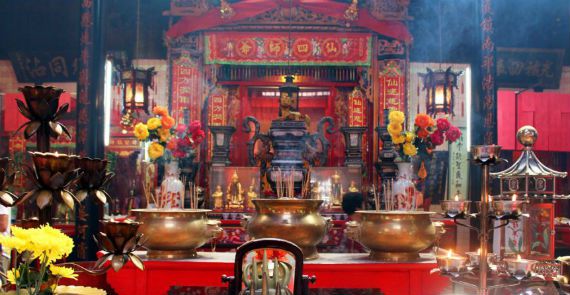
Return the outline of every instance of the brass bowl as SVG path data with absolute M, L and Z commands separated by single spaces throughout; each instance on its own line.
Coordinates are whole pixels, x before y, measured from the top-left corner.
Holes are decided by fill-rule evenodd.
M 392 261 L 411 261 L 419 259 L 419 252 L 424 250 L 433 245 L 436 238 L 436 230 L 430 218 L 435 212 L 413 211 L 377 211 L 368 210 L 355 212 L 360 217 L 360 221 L 352 221 L 347 223 L 347 233 L 350 238 L 359 242 L 370 250 L 370 258 L 375 260 Z
M 147 254 L 148 258 L 155 259 L 184 259 L 197 257 L 196 249 L 221 233 L 220 221 L 207 219 L 207 214 L 212 210 L 198 209 L 132 209 L 132 214 L 136 216 L 138 222 L 142 222 L 139 228 L 138 232 L 143 234 L 145 238 L 144 246 L 149 249 Z
M 266 238 L 277 238 L 290 241 L 301 248 L 306 260 L 314 259 L 318 258 L 317 246 L 322 240 L 332 224 L 330 218 L 326 219 L 318 213 L 324 200 L 304 199 L 255 199 L 253 202 L 255 206 L 256 212 L 252 217 L 244 216 L 244 226 L 247 232 L 252 239 Z

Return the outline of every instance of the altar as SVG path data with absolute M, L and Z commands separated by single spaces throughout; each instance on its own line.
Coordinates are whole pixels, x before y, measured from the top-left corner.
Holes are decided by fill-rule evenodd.
M 304 273 L 308 275 L 314 275 L 318 278 L 309 288 L 345 288 L 378 289 L 384 294 L 409 294 L 437 295 L 450 285 L 449 279 L 430 272 L 437 267 L 434 257 L 429 254 L 422 254 L 418 261 L 403 263 L 389 263 L 369 260 L 366 253 L 322 253 L 319 259 L 305 262 Z M 233 275 L 234 257 L 236 253 L 206 252 L 199 252 L 199 258 L 188 260 L 146 260 L 142 254 L 146 269 L 142 272 L 131 264 L 127 264 L 120 272 L 107 272 L 107 281 L 117 294 L 166 294 L 170 288 L 188 286 L 223 287 L 228 286 L 221 281 L 222 275 Z

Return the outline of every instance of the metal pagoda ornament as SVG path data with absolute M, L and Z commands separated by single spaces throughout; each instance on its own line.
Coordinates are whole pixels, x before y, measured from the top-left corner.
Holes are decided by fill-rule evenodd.
M 547 197 L 551 198 L 556 196 L 556 178 L 565 178 L 568 172 L 562 172 L 556 171 L 544 165 L 537 157 L 533 151 L 533 147 L 538 137 L 538 131 L 532 126 L 527 125 L 520 128 L 517 133 L 517 139 L 524 147 L 520 156 L 516 162 L 510 167 L 503 171 L 495 173 L 491 173 L 491 176 L 500 180 L 500 191 L 501 195 L 507 194 L 510 195 L 515 194 L 524 196 L 526 198 L 543 198 Z
M 445 71 L 440 69 L 435 71 L 429 68 L 426 69 L 428 73 L 420 73 L 419 75 L 423 81 L 423 89 L 427 90 L 426 101 L 426 113 L 434 116 L 440 113 L 454 115 L 454 105 L 455 101 L 454 89 L 458 88 L 457 83 L 457 79 L 462 73 L 462 71 L 456 72 L 452 71 L 451 67 L 448 67 Z

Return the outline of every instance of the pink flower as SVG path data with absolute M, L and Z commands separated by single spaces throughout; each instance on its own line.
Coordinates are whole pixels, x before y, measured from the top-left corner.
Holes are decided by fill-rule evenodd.
M 431 143 L 432 143 L 434 147 L 439 145 L 443 144 L 444 140 L 444 136 L 442 132 L 439 129 L 430 135 Z
M 445 132 L 449 129 L 451 125 L 449 121 L 445 118 L 438 118 L 437 121 L 437 127 L 438 131 Z
M 201 122 L 196 120 L 191 122 L 188 128 L 188 132 L 191 134 L 192 134 L 201 129 Z
M 186 131 L 187 127 L 185 124 L 178 124 L 176 128 L 176 132 L 179 133 L 184 133 Z
M 455 126 L 450 126 L 449 130 L 446 133 L 446 137 L 448 141 L 452 143 L 454 142 L 461 137 L 462 134 L 460 129 Z

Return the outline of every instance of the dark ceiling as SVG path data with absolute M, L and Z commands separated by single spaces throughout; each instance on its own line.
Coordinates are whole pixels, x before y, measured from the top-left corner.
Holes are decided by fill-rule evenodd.
M 409 26 L 414 38 L 414 42 L 410 58 L 414 61 L 474 62 L 478 57 L 479 43 L 479 25 L 478 12 L 481 0 L 411 0 Z M 24 50 L 45 51 L 70 51 L 77 55 L 79 51 L 79 0 L 0 0 L 0 59 L 8 59 L 8 52 Z M 570 65 L 570 0 L 495 0 L 495 15 L 496 45 L 502 47 L 552 48 L 566 48 L 565 64 Z M 106 49 L 111 50 L 124 50 L 131 57 L 135 55 L 136 15 L 137 1 L 141 4 L 141 13 L 139 49 L 138 58 L 166 58 L 166 51 L 163 41 L 163 33 L 168 26 L 168 18 L 161 15 L 163 11 L 168 10 L 169 0 L 103 0 L 105 11 L 104 25 L 106 40 Z

